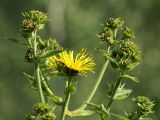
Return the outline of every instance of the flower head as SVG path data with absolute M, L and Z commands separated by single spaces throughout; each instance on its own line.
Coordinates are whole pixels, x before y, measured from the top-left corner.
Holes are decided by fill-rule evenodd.
M 22 35 L 23 33 L 24 37 L 27 37 L 27 34 L 29 34 L 35 31 L 37 31 L 43 29 L 44 25 L 44 24 L 48 19 L 48 15 L 45 13 L 39 11 L 33 10 L 31 11 L 22 13 L 24 17 L 24 19 L 21 27 Z
M 48 59 L 49 64 L 48 65 L 50 69 L 54 68 L 60 72 L 61 72 L 69 76 L 73 76 L 78 74 L 78 73 L 82 74 L 86 74 L 88 70 L 89 71 L 92 71 L 95 64 L 92 57 L 88 56 L 88 54 L 87 54 L 85 49 L 83 49 L 75 56 L 74 57 L 74 52 L 72 51 L 68 51 L 70 52 L 65 51 L 60 53 L 59 56 L 53 56 L 49 58 Z
M 140 109 L 141 115 L 142 116 L 147 116 L 149 114 L 155 112 L 153 110 L 154 104 L 155 106 L 154 101 L 151 100 L 147 97 L 143 96 L 139 96 L 136 98 L 132 100 L 137 104 L 139 111 Z

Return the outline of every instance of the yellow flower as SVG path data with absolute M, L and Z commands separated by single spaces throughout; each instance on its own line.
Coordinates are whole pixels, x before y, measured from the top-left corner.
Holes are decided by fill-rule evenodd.
M 94 66 L 95 66 L 95 64 L 92 57 L 88 56 L 88 54 L 85 49 L 83 49 L 75 56 L 74 57 L 74 52 L 72 51 L 66 52 L 68 51 L 66 51 L 59 53 L 59 56 L 53 56 L 48 59 L 50 69 L 55 68 L 59 71 L 64 73 L 70 76 L 77 75 L 78 73 L 85 74 L 89 71 L 92 71 Z

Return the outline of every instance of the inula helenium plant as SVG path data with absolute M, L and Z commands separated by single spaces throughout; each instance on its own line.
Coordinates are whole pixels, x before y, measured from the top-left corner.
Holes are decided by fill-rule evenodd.
M 100 31 L 97 35 L 99 39 L 99 44 L 95 49 L 104 59 L 102 69 L 97 77 L 97 73 L 94 74 L 96 79 L 97 79 L 93 88 L 88 96 L 77 109 L 73 110 L 70 109 L 70 99 L 72 95 L 76 94 L 76 89 L 78 85 L 78 79 L 88 77 L 88 72 L 94 73 L 94 69 L 96 65 L 94 60 L 94 56 L 88 52 L 86 48 L 82 48 L 79 52 L 75 52 L 71 50 L 66 49 L 62 46 L 54 39 L 42 39 L 38 32 L 44 28 L 45 24 L 48 20 L 48 14 L 39 11 L 34 10 L 27 12 L 25 12 L 22 14 L 24 18 L 20 30 L 21 34 L 25 39 L 26 47 L 27 49 L 23 60 L 29 64 L 32 64 L 34 69 L 33 74 L 24 73 L 25 78 L 29 81 L 31 88 L 37 91 L 37 94 L 39 94 L 39 98 L 33 107 L 33 111 L 26 114 L 26 120 L 54 120 L 57 118 L 60 118 L 60 120 L 68 120 L 72 117 L 84 117 L 96 114 L 101 118 L 98 119 L 105 120 L 151 120 L 148 115 L 154 113 L 153 108 L 155 104 L 152 100 L 147 97 L 143 96 L 139 96 L 131 99 L 135 104 L 135 111 L 129 112 L 125 111 L 125 110 L 121 112 L 121 115 L 115 113 L 112 108 L 112 104 L 116 101 L 125 100 L 134 90 L 126 88 L 126 81 L 130 80 L 137 83 L 139 82 L 138 78 L 130 75 L 129 72 L 131 71 L 141 63 L 141 51 L 138 45 L 135 41 L 135 34 L 131 28 L 125 26 L 124 21 L 120 18 L 110 18 L 106 20 L 102 26 Z M 110 80 L 108 83 L 109 88 L 104 96 L 108 96 L 104 103 L 99 104 L 91 102 L 91 101 L 95 94 L 106 70 L 109 64 L 115 71 L 117 80 Z M 64 90 L 65 98 L 57 95 L 56 91 L 51 91 L 55 88 L 50 88 L 50 80 L 56 79 L 56 75 L 66 80 L 58 82 L 65 82 Z M 57 107 L 61 107 L 62 109 L 59 117 L 55 113 Z M 22 44 L 22 41 L 18 42 Z

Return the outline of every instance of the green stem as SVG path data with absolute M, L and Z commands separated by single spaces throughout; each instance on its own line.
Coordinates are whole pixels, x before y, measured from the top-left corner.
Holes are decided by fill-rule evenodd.
M 97 80 L 90 94 L 81 106 L 76 110 L 75 110 L 71 112 L 75 113 L 84 109 L 88 106 L 87 105 L 86 103 L 89 103 L 93 97 L 102 79 L 104 74 L 109 62 L 109 60 L 108 61 L 107 59 L 102 67 L 101 71 Z M 109 52 L 109 49 L 108 50 Z
M 63 101 L 61 97 L 55 95 L 49 87 L 46 81 L 47 81 L 47 79 L 45 75 L 43 75 L 43 74 L 40 68 L 40 73 L 43 78 L 42 80 L 42 84 L 45 90 L 45 92 L 47 95 L 48 96 L 52 99 L 54 103 L 58 105 L 62 105 L 62 101 Z
M 65 120 L 66 114 L 68 110 L 68 107 L 70 99 L 70 91 L 69 93 L 66 89 L 66 97 L 64 103 L 62 110 L 61 119 L 61 120 Z M 70 77 L 66 82 L 66 88 L 67 89 L 70 83 L 71 79 Z
M 107 110 L 110 109 L 111 106 L 113 102 L 113 100 L 115 96 L 115 94 L 121 82 L 121 78 L 119 77 L 117 80 L 116 85 L 110 99 L 107 105 Z M 115 40 L 116 38 L 117 30 L 116 28 L 113 32 L 114 33 L 113 36 Z M 120 73 L 120 77 L 121 75 L 122 74 L 124 73 Z
M 42 82 L 43 86 L 44 87 L 46 91 L 45 91 L 48 96 L 51 97 L 51 98 L 55 104 L 60 105 L 62 105 L 62 98 L 55 95 L 48 86 L 46 82 L 46 81 L 43 80 Z
M 97 80 L 90 94 L 81 106 L 77 109 L 73 111 L 72 110 L 72 114 L 73 114 L 85 109 L 87 106 L 86 102 L 87 103 L 89 103 L 93 97 L 102 79 L 104 74 L 109 62 L 109 60 L 106 60 L 103 66 L 102 67 L 101 71 Z M 117 29 L 115 29 L 114 32 L 114 39 L 116 39 Z M 108 47 L 108 53 L 110 51 L 110 47 Z
M 117 30 L 116 28 L 113 32 L 113 38 L 116 39 L 117 31 Z
M 38 85 L 38 89 L 40 98 L 40 100 L 42 103 L 46 103 L 45 102 L 42 89 L 41 82 L 40 73 L 40 69 L 38 63 L 36 62 L 37 52 L 37 45 L 36 36 L 37 36 L 35 31 L 32 35 L 33 39 L 33 50 L 34 48 L 33 57 L 34 63 L 35 77 L 37 81 Z
M 114 98 L 118 88 L 119 88 L 120 85 L 122 80 L 121 76 L 125 73 L 123 72 L 121 72 L 118 78 L 114 89 L 111 96 L 106 108 L 108 109 L 106 110 L 109 110 L 114 100 Z

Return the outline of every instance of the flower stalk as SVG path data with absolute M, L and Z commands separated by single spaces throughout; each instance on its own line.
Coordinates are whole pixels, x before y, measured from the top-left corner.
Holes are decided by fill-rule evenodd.
M 66 82 L 66 88 L 65 86 L 66 93 L 66 97 L 63 105 L 61 117 L 61 120 L 65 120 L 66 114 L 68 110 L 68 107 L 70 99 L 70 95 L 71 95 L 69 91 L 67 91 L 68 86 L 69 87 L 71 80 L 71 79 L 69 76 L 68 79 Z
M 84 102 L 77 110 L 73 111 L 73 113 L 75 113 L 85 109 L 87 106 L 86 102 L 87 103 L 89 103 L 93 97 L 102 79 L 104 74 L 109 62 L 109 60 L 106 60 L 102 67 L 101 71 L 97 80 L 90 94 Z
M 32 33 L 33 43 L 33 50 L 34 48 L 33 55 L 33 61 L 34 65 L 35 77 L 37 81 L 39 94 L 40 98 L 40 100 L 42 103 L 46 103 L 45 102 L 42 89 L 41 80 L 40 73 L 40 69 L 38 63 L 36 62 L 37 52 L 37 44 L 36 37 L 37 39 L 36 31 Z

